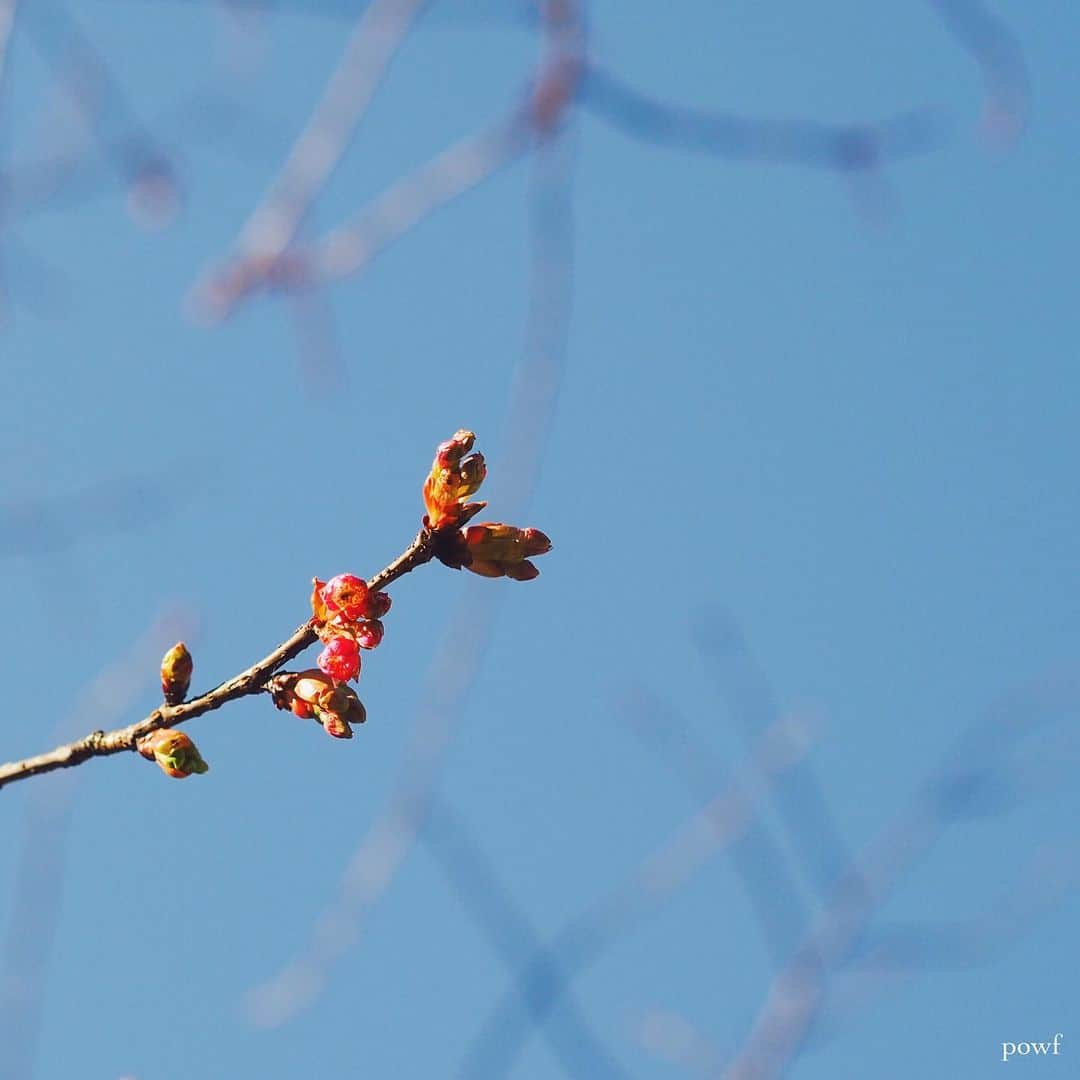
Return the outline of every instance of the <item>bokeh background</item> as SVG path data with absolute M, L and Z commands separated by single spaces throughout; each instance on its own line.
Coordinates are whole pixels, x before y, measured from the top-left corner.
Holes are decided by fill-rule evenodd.
M 1009 1063 L 1048 1076 L 1074 1075 L 1080 1053 L 1076 725 L 1079 666 L 1076 228 L 1079 15 L 1069 4 L 645 2 L 375 4 L 314 0 L 235 4 L 173 0 L 7 0 L 3 41 L 0 237 L 0 547 L 5 761 L 153 709 L 159 652 L 184 635 L 203 690 L 267 653 L 304 618 L 312 575 L 376 572 L 413 538 L 433 446 L 463 425 L 480 433 L 492 516 L 543 527 L 556 543 L 535 583 L 491 582 L 429 566 L 395 584 L 385 643 L 367 659 L 360 687 L 371 720 L 345 745 L 253 698 L 190 725 L 212 771 L 179 785 L 137 758 L 108 758 L 0 792 L 0 919 L 4 919 L 0 1074 L 19 1078 L 720 1076 L 981 1077 L 1001 1066 L 1001 1042 L 1064 1038 L 1060 1057 Z M 236 239 L 289 156 L 349 43 L 345 75 L 378 84 L 356 125 L 301 147 L 301 163 L 340 149 L 340 167 L 316 183 L 281 259 Z M 440 182 L 490 177 L 430 213 L 428 182 L 375 206 L 363 236 L 398 240 L 352 272 L 318 276 L 320 240 L 418 165 L 513 114 L 522 153 L 452 151 Z M 381 80 L 372 57 L 397 25 L 403 38 Z

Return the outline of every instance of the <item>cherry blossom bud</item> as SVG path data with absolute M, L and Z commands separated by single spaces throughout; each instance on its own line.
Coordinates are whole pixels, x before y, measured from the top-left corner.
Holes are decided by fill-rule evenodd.
M 365 723 L 367 716 L 365 708 L 353 689 L 346 686 L 337 686 L 331 690 L 322 693 L 318 703 L 314 708 L 315 716 L 326 731 L 335 738 L 352 738 L 352 725 Z
M 361 662 L 357 641 L 350 637 L 340 636 L 332 639 L 317 658 L 318 667 L 327 675 L 338 682 L 345 682 L 358 678 Z
M 436 530 L 461 523 L 463 512 L 471 516 L 480 508 L 465 504 L 466 500 L 479 489 L 486 475 L 486 466 L 482 455 L 478 453 L 463 457 L 473 446 L 475 434 L 461 429 L 449 440 L 438 447 L 431 470 L 422 490 L 427 513 L 426 522 L 430 528 Z
M 140 754 L 149 760 L 154 760 L 167 775 L 176 778 L 185 778 L 194 773 L 201 774 L 208 771 L 208 765 L 202 758 L 191 739 L 183 732 L 171 729 L 159 729 L 140 739 L 137 745 Z
M 529 558 L 551 551 L 551 541 L 543 532 L 534 528 L 523 529 L 501 523 L 486 522 L 466 527 L 461 534 L 468 557 L 462 559 L 463 564 L 474 573 L 489 577 L 507 576 L 515 580 L 530 580 L 538 576 L 539 571 Z
M 473 432 L 460 428 L 451 438 L 438 446 L 436 451 L 435 464 L 442 468 L 455 468 L 460 462 L 464 454 L 468 453 L 474 445 L 476 436 Z
M 184 642 L 179 642 L 164 655 L 160 669 L 162 690 L 166 703 L 170 705 L 179 705 L 185 698 L 189 690 L 193 669 L 193 659 Z
M 358 624 L 355 631 L 355 639 L 361 649 L 374 649 L 379 645 L 383 637 L 384 629 L 383 624 L 378 620 L 368 620 Z
M 324 694 L 334 691 L 335 684 L 333 679 L 318 669 L 309 669 L 291 678 L 291 684 L 288 688 L 296 698 L 311 705 L 317 705 Z
M 327 612 L 345 621 L 351 622 L 365 617 L 368 609 L 369 593 L 366 581 L 351 574 L 340 574 L 330 579 L 322 589 L 322 596 Z

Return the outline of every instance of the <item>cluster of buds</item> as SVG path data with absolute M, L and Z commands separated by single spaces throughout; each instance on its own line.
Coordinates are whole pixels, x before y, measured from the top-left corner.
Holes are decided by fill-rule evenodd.
M 183 732 L 162 727 L 139 740 L 137 747 L 140 754 L 149 760 L 155 761 L 168 776 L 182 779 L 194 774 L 202 774 L 208 771 L 209 767 L 190 738 Z
M 522 528 L 498 522 L 467 523 L 486 506 L 486 502 L 467 502 L 482 484 L 487 469 L 480 453 L 468 454 L 475 442 L 475 434 L 461 429 L 449 440 L 439 446 L 423 491 L 426 513 L 423 524 L 434 535 L 434 550 L 438 560 L 455 569 L 465 568 L 484 577 L 507 577 L 519 581 L 532 580 L 540 571 L 530 560 L 551 550 L 551 540 L 536 528 Z
M 353 688 L 340 683 L 320 669 L 316 668 L 296 673 L 287 671 L 274 677 L 268 684 L 274 703 L 279 709 L 288 710 L 302 719 L 314 719 L 334 738 L 352 739 L 352 725 L 366 722 L 366 710 Z
M 311 601 L 316 631 L 325 648 L 316 660 L 320 670 L 337 682 L 354 681 L 359 675 L 361 666 L 360 649 L 375 649 L 382 640 L 384 628 L 381 619 L 391 608 L 391 599 L 386 593 L 369 589 L 365 580 L 350 574 L 340 574 L 325 582 L 315 578 Z
M 431 471 L 424 484 L 423 495 L 426 511 L 424 525 L 434 532 L 463 525 L 487 505 L 483 502 L 471 503 L 467 501 L 480 487 L 486 475 L 486 467 L 482 453 L 469 454 L 475 442 L 475 434 L 463 429 L 438 447 Z

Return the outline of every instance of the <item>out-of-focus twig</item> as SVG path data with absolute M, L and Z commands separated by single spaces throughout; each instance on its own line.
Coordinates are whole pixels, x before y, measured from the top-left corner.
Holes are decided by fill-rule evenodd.
M 15 22 L 18 0 L 0 0 L 0 88 L 3 84 L 8 53 Z
M 610 73 L 591 63 L 585 71 L 579 97 L 582 107 L 631 136 L 648 142 L 742 160 L 811 166 L 847 172 L 873 170 L 885 163 L 932 149 L 937 141 L 937 123 L 933 112 L 918 109 L 869 125 L 816 123 L 811 121 L 752 118 L 661 102 L 635 90 Z
M 357 272 L 392 242 L 435 210 L 476 186 L 528 149 L 530 132 L 520 113 L 516 112 L 510 117 L 457 142 L 422 166 L 398 180 L 354 217 L 324 235 L 310 251 L 299 254 L 294 262 L 288 260 L 277 277 L 280 282 L 291 283 L 298 279 L 330 280 Z
M 1080 685 L 1073 671 L 1039 680 L 1019 693 L 1010 695 L 982 721 L 969 727 L 904 812 L 885 828 L 839 880 L 799 950 L 777 977 L 744 1045 L 722 1072 L 726 1080 L 770 1080 L 780 1076 L 806 1042 L 826 1002 L 826 976 L 849 961 L 876 913 L 909 870 L 934 846 L 948 826 L 963 816 L 970 803 L 977 808 L 991 766 L 978 768 L 980 759 L 1002 765 L 1002 757 L 1053 714 L 1075 709 L 1080 699 Z
M 542 955 L 542 942 L 523 911 L 515 904 L 463 821 L 446 800 L 433 796 L 422 833 L 425 849 L 435 858 L 447 881 L 462 901 L 475 923 L 495 948 L 512 974 L 529 956 Z M 563 1008 L 544 1023 L 546 988 L 566 981 L 554 957 L 548 967 L 529 983 L 517 983 L 522 994 L 522 1007 L 533 1016 L 566 1073 L 587 1080 L 614 1079 L 625 1075 L 612 1053 L 595 1032 L 568 993 L 564 995 Z
M 745 888 L 762 928 L 766 942 L 777 964 L 785 962 L 805 924 L 805 914 L 797 882 L 791 874 L 785 857 L 773 839 L 762 816 L 748 823 L 742 835 L 731 845 L 730 858 Z M 696 799 L 703 801 L 724 786 L 732 790 L 749 789 L 742 779 L 726 776 L 708 745 L 673 707 L 642 688 L 627 697 L 618 713 L 626 725 L 656 753 L 685 784 Z M 760 736 L 762 728 L 754 731 L 749 743 Z M 777 713 L 764 728 L 781 720 Z M 783 776 L 789 777 L 798 767 L 793 765 Z M 771 773 L 769 779 L 779 782 L 784 778 Z
M 210 318 L 222 318 L 275 267 L 279 259 L 288 251 L 309 208 L 340 161 L 389 64 L 424 7 L 426 0 L 372 0 L 358 19 L 343 56 L 305 128 L 293 146 L 284 165 L 265 196 L 244 225 L 233 252 L 218 269 L 210 271 L 196 287 L 194 297 L 196 307 Z
M 779 717 L 779 709 L 765 673 L 752 654 L 739 625 L 729 614 L 714 608 L 703 612 L 697 620 L 695 637 L 706 666 L 707 675 L 727 707 L 735 728 L 747 744 Z M 836 825 L 824 794 L 809 765 L 805 763 L 779 778 L 774 778 L 769 793 L 790 836 L 794 854 L 818 896 L 825 896 L 838 878 L 851 865 L 851 855 Z
M 85 114 L 88 129 L 101 156 L 127 187 L 133 214 L 147 224 L 158 224 L 169 219 L 179 205 L 178 192 L 170 159 L 148 127 L 138 120 L 135 109 L 103 58 L 62 2 L 43 6 L 30 4 L 24 16 L 25 31 L 55 70 L 80 79 L 69 91 L 74 105 Z M 123 139 L 109 140 L 100 129 L 103 118 L 89 114 L 87 103 L 98 99 L 98 94 L 88 92 L 89 86 L 99 91 L 102 108 L 110 111 L 125 132 Z
M 726 785 L 708 804 L 642 863 L 633 875 L 558 931 L 544 948 L 533 954 L 517 974 L 514 985 L 500 999 L 468 1046 L 459 1075 L 480 1079 L 511 1074 L 512 1064 L 520 1054 L 538 1014 L 548 1016 L 576 974 L 595 961 L 610 945 L 678 890 L 710 858 L 741 840 L 756 818 L 755 803 L 739 785 Z M 762 734 L 753 752 L 753 764 L 765 777 L 783 774 L 802 761 L 810 745 L 810 732 L 788 717 Z M 529 1016 L 522 1017 L 517 1006 L 521 998 L 532 1002 Z M 553 981 L 551 972 L 562 971 L 562 981 Z
M 983 120 L 984 131 L 990 139 L 1008 146 L 1023 132 L 1027 122 L 1029 107 L 1029 84 L 1023 52 L 1013 32 L 979 0 L 929 0 L 952 35 L 975 59 L 981 70 L 986 92 Z

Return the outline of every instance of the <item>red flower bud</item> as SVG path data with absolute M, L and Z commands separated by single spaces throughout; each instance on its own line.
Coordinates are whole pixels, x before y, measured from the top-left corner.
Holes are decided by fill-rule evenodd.
M 272 678 L 267 685 L 278 708 L 291 710 L 297 716 L 306 719 L 315 718 L 327 732 L 337 738 L 352 738 L 352 725 L 365 723 L 367 717 L 366 710 L 355 691 L 349 686 L 337 684 L 333 678 L 317 668 L 299 672 L 282 672 Z
M 166 703 L 170 705 L 179 705 L 185 698 L 189 689 L 193 670 L 193 659 L 185 644 L 181 641 L 171 648 L 163 657 L 160 670 L 162 690 Z
M 317 663 L 322 672 L 339 682 L 346 682 L 358 677 L 361 665 L 358 643 L 350 637 L 340 636 L 332 639 L 317 658 Z
M 355 632 L 355 639 L 361 649 L 374 649 L 379 645 L 383 637 L 384 629 L 383 624 L 378 620 L 370 620 L 358 623 Z

